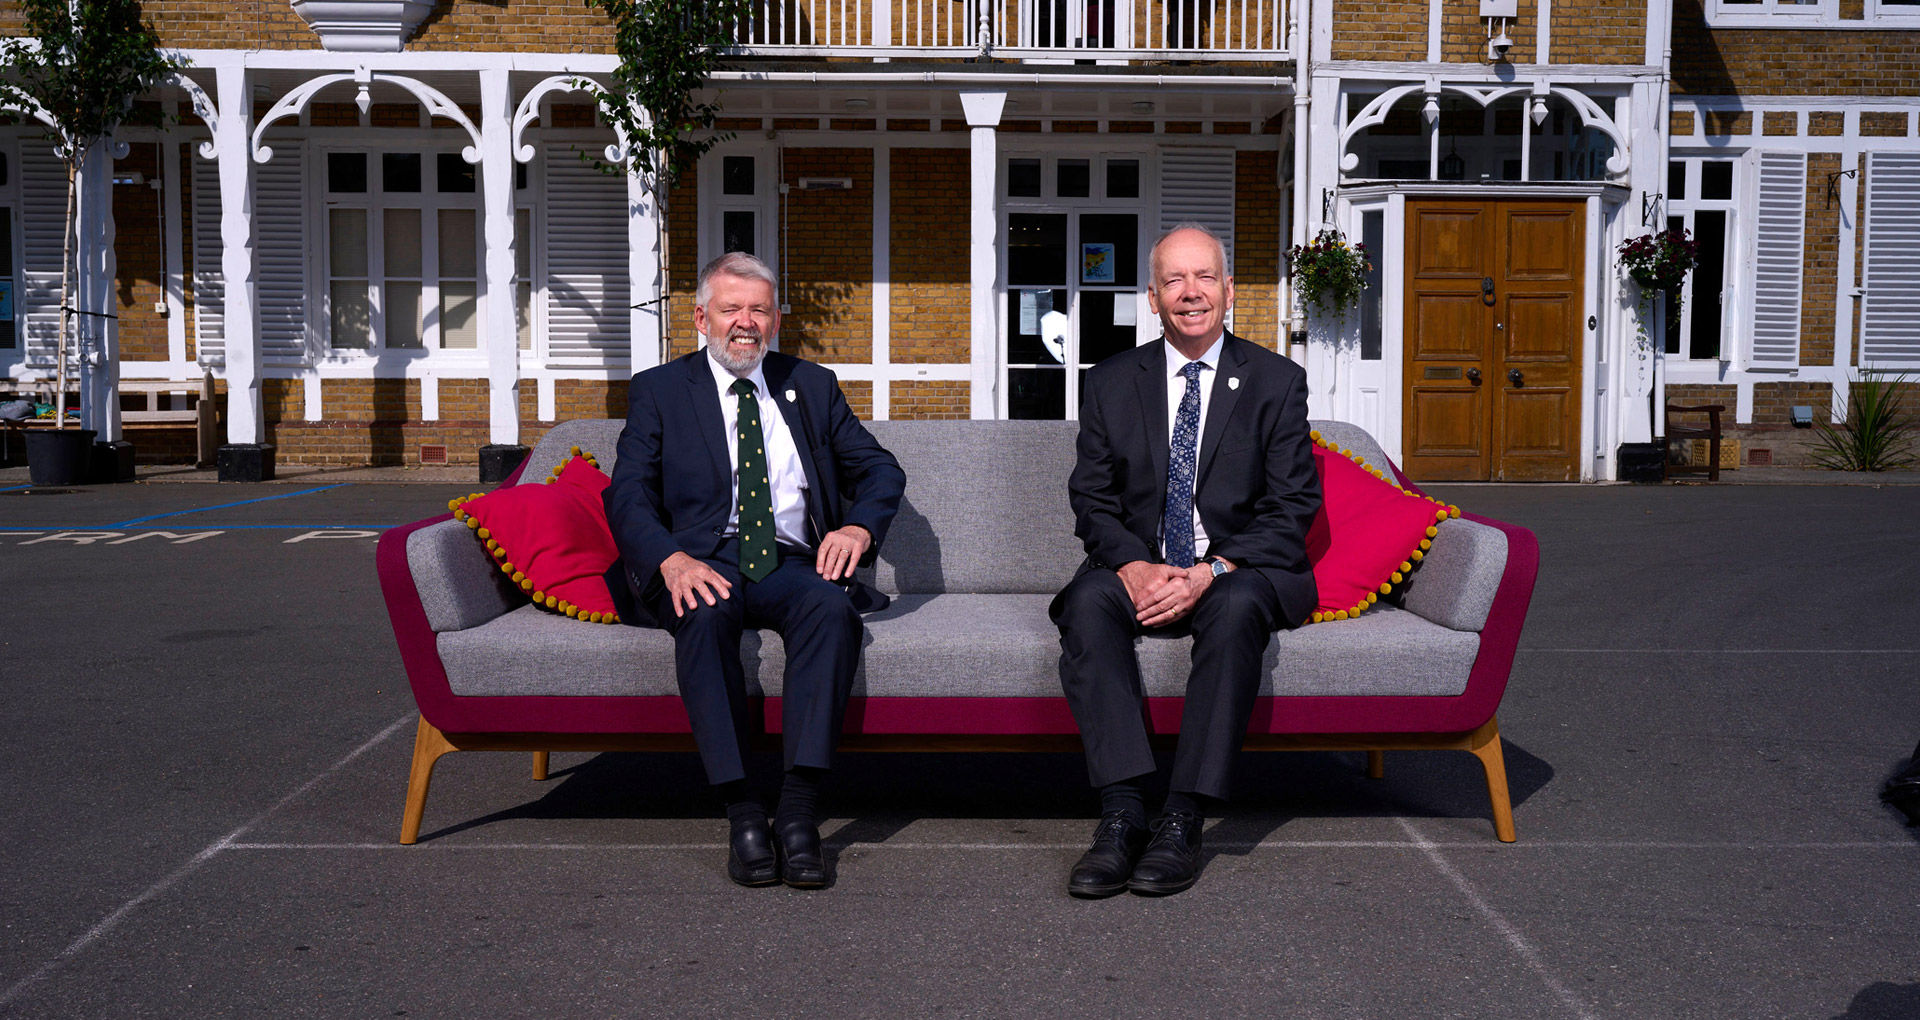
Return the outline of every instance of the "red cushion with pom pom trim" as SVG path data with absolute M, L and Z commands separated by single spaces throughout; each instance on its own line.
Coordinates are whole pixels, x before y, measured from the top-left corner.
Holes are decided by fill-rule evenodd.
M 1439 522 L 1458 515 L 1458 509 L 1399 488 L 1384 471 L 1377 471 L 1337 448 L 1328 446 L 1315 432 L 1313 453 L 1323 489 L 1323 506 L 1308 533 L 1307 552 L 1318 588 L 1319 601 L 1310 623 L 1354 618 L 1402 581 L 1429 548 Z
M 602 492 L 611 482 L 590 457 L 574 447 L 573 457 L 556 470 L 546 484 L 520 484 L 453 502 L 454 514 L 474 530 L 505 574 L 539 606 L 588 622 L 618 623 L 613 600 L 603 576 L 618 556 L 605 514 Z

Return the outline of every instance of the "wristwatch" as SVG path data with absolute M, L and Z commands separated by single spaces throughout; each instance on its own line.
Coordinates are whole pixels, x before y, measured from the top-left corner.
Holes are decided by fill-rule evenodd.
M 1214 557 L 1209 559 L 1212 578 L 1217 578 L 1226 573 L 1230 572 L 1232 568 L 1224 559 Z

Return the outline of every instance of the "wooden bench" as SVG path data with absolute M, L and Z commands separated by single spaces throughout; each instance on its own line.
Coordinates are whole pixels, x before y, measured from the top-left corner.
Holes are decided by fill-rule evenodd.
M 1676 474 L 1706 472 L 1709 482 L 1719 481 L 1722 438 L 1720 416 L 1725 410 L 1724 405 L 1684 405 L 1670 402 L 1665 406 L 1664 430 L 1668 453 L 1663 459 L 1663 481 Z M 1673 451 L 1676 442 L 1702 438 L 1708 441 L 1708 459 L 1706 465 L 1690 464 L 1682 465 L 1674 463 Z M 1704 414 L 1707 418 L 1706 424 L 1676 425 L 1673 419 L 1676 414 L 1685 415 Z

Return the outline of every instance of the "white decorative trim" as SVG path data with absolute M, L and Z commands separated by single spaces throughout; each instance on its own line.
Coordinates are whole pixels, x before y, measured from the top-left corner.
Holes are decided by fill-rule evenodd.
M 510 138 L 515 160 L 521 163 L 530 163 L 536 155 L 536 147 L 524 141 L 524 134 L 528 127 L 541 118 L 540 105 L 543 99 L 552 93 L 585 92 L 600 97 L 605 90 L 596 82 L 578 75 L 555 75 L 542 80 L 525 94 L 518 105 L 512 121 Z M 612 126 L 616 134 L 616 142 L 604 148 L 604 156 L 608 163 L 623 164 L 632 153 L 628 137 L 623 127 L 616 123 Z
M 472 143 L 462 149 L 462 157 L 468 164 L 478 164 L 480 160 L 481 132 L 455 103 L 438 90 L 414 78 L 385 72 L 374 72 L 362 67 L 352 72 L 323 75 L 306 81 L 285 95 L 261 118 L 252 135 L 251 146 L 255 162 L 265 164 L 273 158 L 273 148 L 261 144 L 261 139 L 268 128 L 278 121 L 297 116 L 308 106 L 317 93 L 332 85 L 351 80 L 359 87 L 355 101 L 364 114 L 371 103 L 369 88 L 372 83 L 380 82 L 397 86 L 412 94 L 426 106 L 430 115 L 456 121 L 468 134 Z
M 215 102 L 207 92 L 196 82 L 183 74 L 175 73 L 166 77 L 163 82 L 178 88 L 187 93 L 193 113 L 203 121 L 210 131 L 217 137 L 219 119 Z M 202 159 L 216 159 L 216 149 L 214 141 L 210 139 L 199 143 L 197 150 Z
M 1352 139 L 1364 129 L 1383 124 L 1396 101 L 1414 92 L 1424 90 L 1427 96 L 1425 111 L 1429 124 L 1438 119 L 1437 96 L 1442 92 L 1453 92 L 1471 97 L 1484 108 L 1505 97 L 1521 93 L 1531 93 L 1536 126 L 1544 117 L 1544 98 L 1551 94 L 1565 99 L 1580 115 L 1583 125 L 1599 131 L 1614 142 L 1615 152 L 1606 162 L 1607 169 L 1614 174 L 1626 173 L 1630 163 L 1627 141 L 1619 126 L 1586 93 L 1542 81 L 1510 86 L 1484 86 L 1454 83 L 1441 83 L 1431 78 L 1424 81 L 1398 86 L 1376 96 L 1341 131 L 1339 143 L 1339 166 L 1343 173 L 1351 172 L 1359 166 L 1359 155 L 1348 150 Z
M 292 7 L 320 37 L 324 49 L 339 52 L 398 52 L 414 31 L 435 7 L 435 0 L 292 0 Z

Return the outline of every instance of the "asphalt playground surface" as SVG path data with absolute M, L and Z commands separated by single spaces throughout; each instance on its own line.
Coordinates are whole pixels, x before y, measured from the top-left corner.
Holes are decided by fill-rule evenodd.
M 1920 835 L 1874 796 L 1920 738 L 1919 486 L 1433 486 L 1445 499 L 1537 531 L 1544 565 L 1501 718 L 1520 842 L 1495 842 L 1478 766 L 1463 752 L 1389 753 L 1385 780 L 1367 781 L 1358 754 L 1248 755 L 1238 803 L 1209 825 L 1200 883 L 1174 898 L 1069 899 L 1064 878 L 1091 832 L 1095 805 L 1076 755 L 846 755 L 823 805 L 834 884 L 824 892 L 735 888 L 723 874 L 725 827 L 690 755 L 554 755 L 552 780 L 533 782 L 526 754 L 456 754 L 440 761 L 419 845 L 396 844 L 415 715 L 373 571 L 378 531 L 439 512 L 472 482 L 398 485 L 316 478 L 269 485 L 133 484 L 30 494 L 0 480 L 0 736 L 0 1017 L 762 1017 L 1887 1018 L 1920 1018 Z

